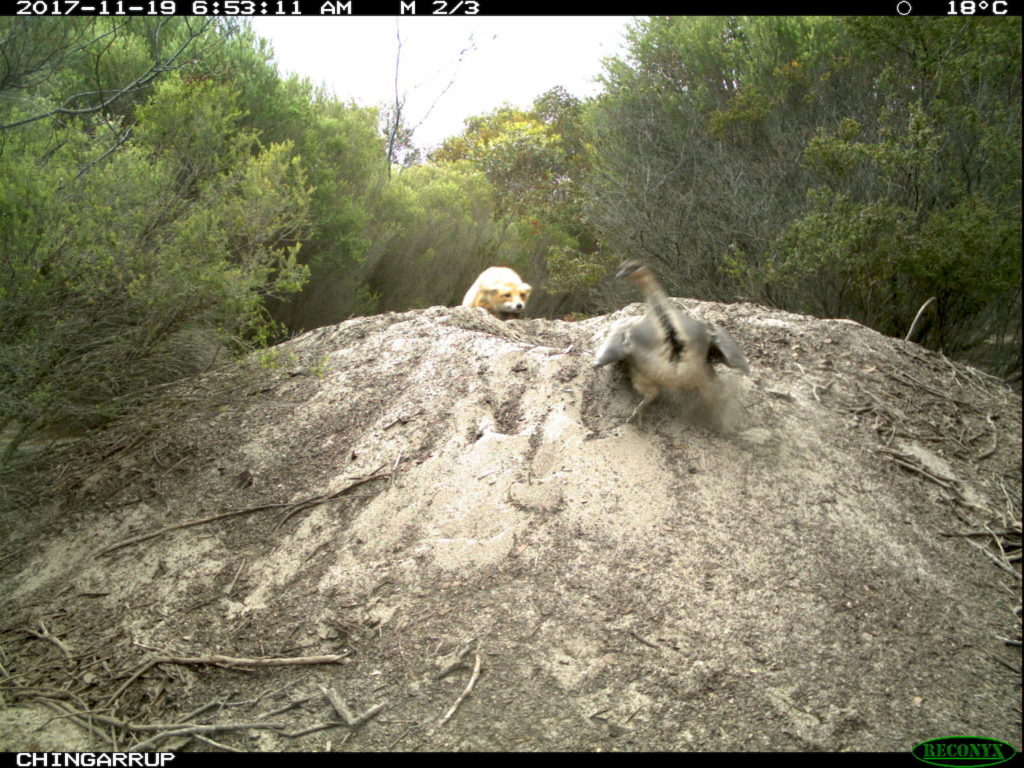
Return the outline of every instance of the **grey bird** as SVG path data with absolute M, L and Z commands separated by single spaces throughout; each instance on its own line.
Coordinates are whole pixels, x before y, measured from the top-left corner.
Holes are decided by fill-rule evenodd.
M 748 374 L 749 365 L 738 344 L 726 330 L 713 323 L 704 323 L 686 313 L 678 311 L 668 302 L 668 296 L 649 268 L 639 261 L 630 260 L 622 264 L 615 277 L 629 279 L 637 284 L 646 297 L 647 311 L 643 317 L 622 322 L 613 328 L 596 354 L 593 366 L 598 367 L 623 360 L 628 364 L 632 385 L 644 398 L 626 421 L 636 418 L 642 426 L 642 412 L 664 390 L 696 390 L 711 415 L 717 415 L 718 394 L 713 363 L 722 363 Z

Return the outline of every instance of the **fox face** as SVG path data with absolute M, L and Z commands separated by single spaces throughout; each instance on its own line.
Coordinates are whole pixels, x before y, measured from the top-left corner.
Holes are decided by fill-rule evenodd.
M 463 306 L 483 308 L 500 317 L 519 315 L 523 312 L 531 291 L 531 286 L 521 280 L 513 270 L 503 267 L 490 267 L 481 274 L 470 288 L 463 301 Z
M 499 286 L 484 290 L 479 306 L 483 306 L 493 311 L 505 313 L 521 313 L 525 306 L 532 288 L 526 283 L 505 283 Z

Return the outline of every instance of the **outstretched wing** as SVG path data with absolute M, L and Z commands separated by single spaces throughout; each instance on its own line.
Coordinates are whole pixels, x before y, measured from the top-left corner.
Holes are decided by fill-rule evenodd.
M 713 323 L 707 323 L 707 329 L 709 338 L 708 361 L 712 363 L 722 362 L 745 373 L 749 373 L 749 364 L 735 339 L 723 328 Z
M 630 318 L 619 322 L 611 328 L 594 357 L 593 367 L 598 367 L 627 359 L 631 353 L 632 346 L 630 338 L 631 329 L 637 322 L 637 318 Z

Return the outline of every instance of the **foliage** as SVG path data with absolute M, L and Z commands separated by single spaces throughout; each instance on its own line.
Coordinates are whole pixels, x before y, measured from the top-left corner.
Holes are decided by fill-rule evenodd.
M 483 173 L 494 189 L 496 222 L 495 262 L 519 268 L 529 282 L 540 287 L 531 298 L 531 311 L 550 312 L 565 308 L 571 293 L 577 293 L 581 299 L 604 271 L 596 262 L 597 242 L 583 219 L 579 180 L 589 167 L 582 123 L 583 104 L 559 87 L 539 96 L 530 111 L 505 106 L 489 114 L 468 119 L 463 133 L 446 141 L 430 158 L 433 162 L 447 164 L 463 162 Z
M 451 164 L 412 166 L 395 177 L 385 196 L 381 212 L 387 228 L 382 227 L 365 265 L 366 285 L 376 294 L 378 310 L 403 310 L 440 304 L 455 305 L 460 304 L 465 290 L 493 256 L 494 202 L 493 190 L 483 175 L 463 161 Z
M 23 30 L 39 45 L 64 46 L 36 59 L 8 55 L 7 88 L 0 96 L 0 119 L 5 126 L 0 147 L 0 245 L 4 254 L 0 284 L 0 390 L 0 426 L 7 428 L 3 460 L 12 459 L 19 443 L 45 430 L 73 433 L 101 423 L 183 374 L 207 366 L 233 349 L 264 341 L 275 331 L 263 305 L 266 297 L 296 291 L 308 276 L 296 257 L 308 224 L 309 192 L 304 172 L 290 142 L 263 145 L 254 132 L 243 130 L 235 91 L 229 84 L 168 68 L 160 46 L 191 38 L 190 20 L 61 20 L 61 25 L 37 25 L 15 18 L 5 22 L 5 41 L 18 41 Z M 158 70 L 146 88 L 129 88 L 115 78 Z M 46 104 L 66 110 L 53 118 L 27 120 Z M 86 93 L 109 104 L 74 113 Z
M 586 113 L 587 136 L 594 145 L 592 171 L 584 181 L 584 213 L 606 246 L 609 262 L 629 253 L 655 262 L 675 292 L 727 300 L 746 298 L 819 314 L 854 318 L 889 334 L 903 335 L 924 300 L 936 295 L 936 311 L 928 315 L 920 341 L 975 360 L 1006 373 L 1020 368 L 1020 80 L 1021 28 L 1020 19 L 905 19 L 760 17 L 654 18 L 633 25 L 627 56 L 606 62 L 605 92 Z

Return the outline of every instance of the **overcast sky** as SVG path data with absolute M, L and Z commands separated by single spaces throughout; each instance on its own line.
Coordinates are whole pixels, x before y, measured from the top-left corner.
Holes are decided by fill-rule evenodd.
M 427 149 L 462 131 L 464 118 L 486 113 L 506 102 L 519 107 L 529 107 L 537 96 L 559 84 L 578 97 L 595 95 L 600 89 L 594 78 L 602 71 L 601 58 L 621 53 L 626 26 L 634 17 L 614 16 L 576 16 L 570 17 L 408 18 L 386 17 L 317 18 L 256 18 L 251 21 L 257 34 L 271 41 L 280 73 L 297 73 L 327 87 L 338 99 L 352 99 L 361 105 L 376 106 L 394 102 L 395 87 L 396 27 L 402 41 L 399 68 L 399 94 L 405 97 L 406 124 L 416 128 L 414 142 Z

